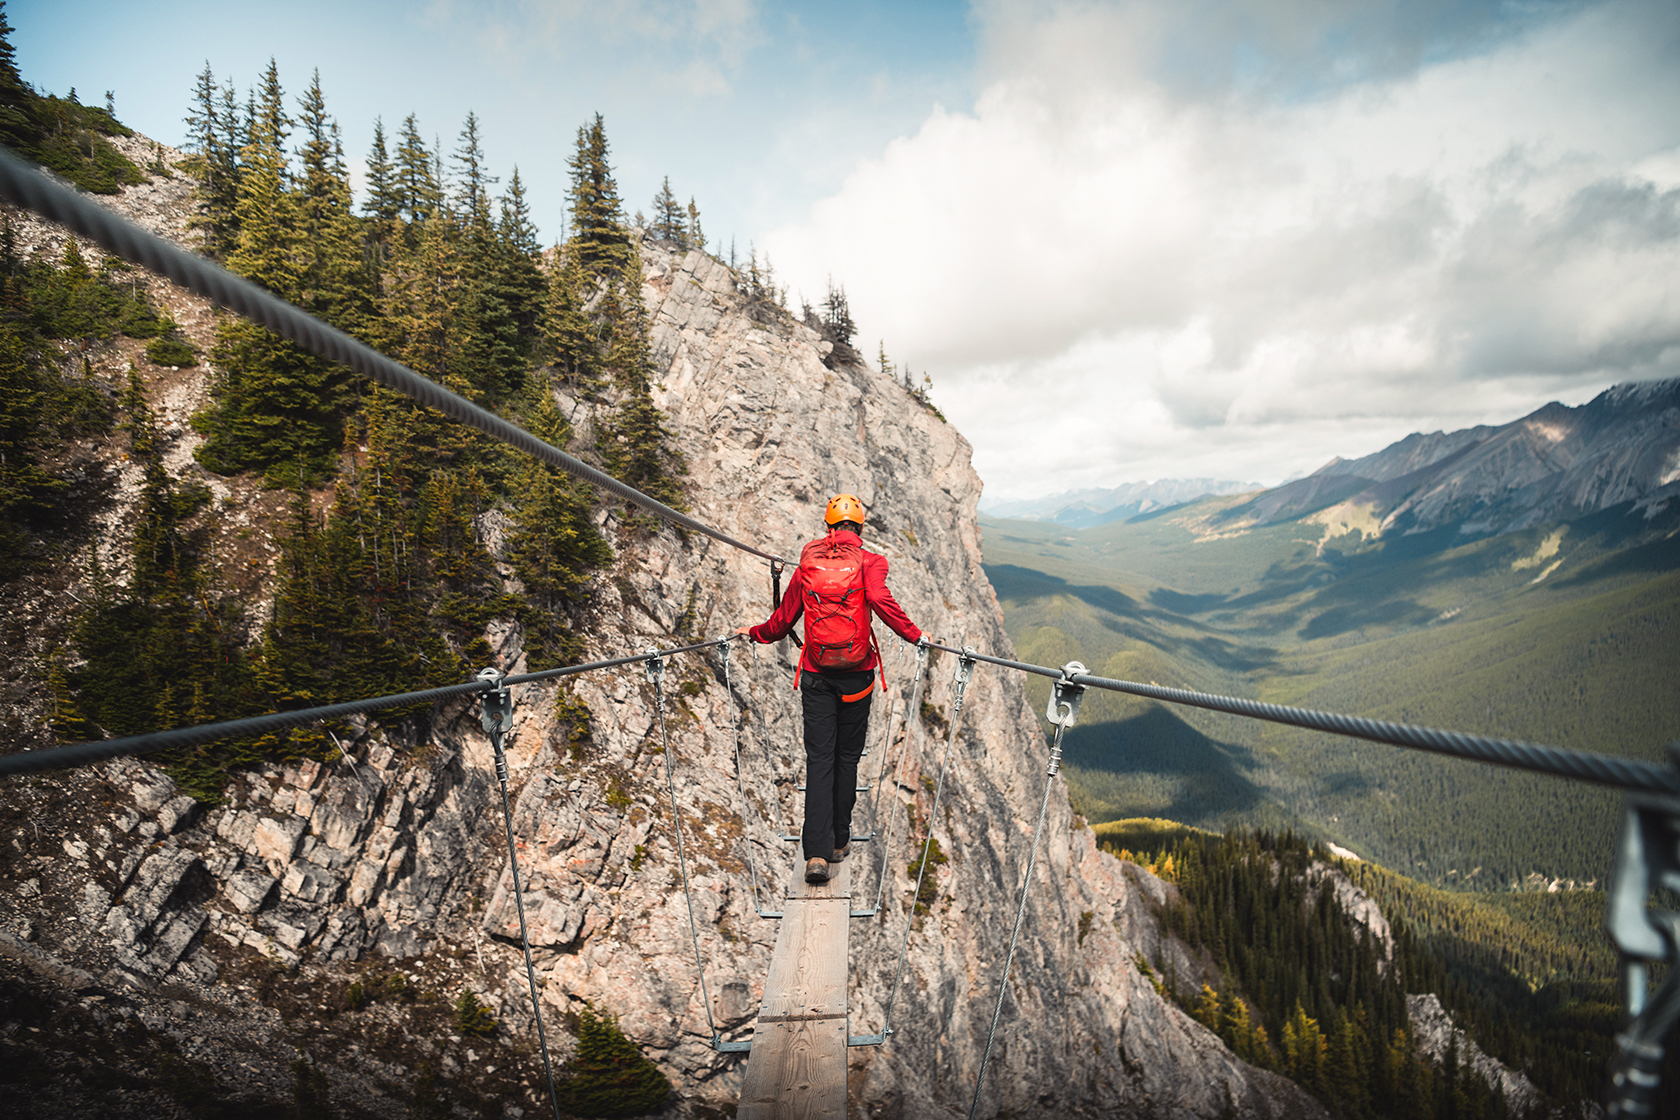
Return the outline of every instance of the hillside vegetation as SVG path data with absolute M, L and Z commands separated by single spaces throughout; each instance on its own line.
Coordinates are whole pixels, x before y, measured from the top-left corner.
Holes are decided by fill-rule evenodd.
M 1164 924 L 1218 971 L 1218 984 L 1186 985 L 1170 974 L 1155 978 L 1166 991 L 1249 1062 L 1280 1071 L 1318 1095 L 1341 1117 L 1499 1117 L 1521 1113 L 1450 1053 L 1439 1063 L 1421 1059 L 1405 996 L 1434 992 L 1462 1028 L 1491 1056 L 1527 1076 L 1553 1108 L 1598 1096 L 1622 1012 L 1613 955 L 1601 933 L 1603 894 L 1589 891 L 1496 894 L 1441 891 L 1371 864 L 1337 859 L 1290 832 L 1212 833 L 1159 819 L 1132 819 L 1096 825 L 1102 848 L 1146 867 L 1178 888 L 1162 914 Z M 1326 878 L 1339 872 L 1376 900 L 1389 924 L 1392 950 L 1346 911 Z M 1669 1061 L 1664 1109 L 1680 1104 L 1679 1063 Z

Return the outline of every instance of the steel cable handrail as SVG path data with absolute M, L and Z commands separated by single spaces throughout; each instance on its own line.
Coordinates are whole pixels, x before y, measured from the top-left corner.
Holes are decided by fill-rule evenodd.
M 1680 794 L 1680 779 L 1668 768 L 1634 759 L 1334 713 L 1078 673 L 1065 679 L 1091 687 L 1424 751 L 1619 788 Z M 1063 679 L 1062 670 L 970 652 L 974 660 L 1053 678 Z M 963 657 L 964 651 L 931 642 L 932 647 Z
M 30 751 L 0 756 L 0 776 L 70 768 L 116 757 L 198 745 L 220 739 L 246 737 L 319 721 L 476 694 L 495 689 L 496 685 L 479 679 L 428 690 L 363 699 L 119 738 L 75 744 L 42 751 Z M 705 648 L 730 640 L 720 638 L 657 652 L 617 658 L 502 678 L 501 687 L 544 681 L 594 670 L 644 662 L 652 656 L 664 657 Z
M 766 560 L 786 564 L 785 560 L 718 531 L 572 456 L 295 307 L 252 282 L 176 246 L 48 178 L 0 146 L 0 198 L 32 210 L 96 242 L 109 251 L 160 274 L 191 291 L 244 316 L 317 355 L 346 366 L 380 384 L 642 508 L 668 522 L 702 534 Z

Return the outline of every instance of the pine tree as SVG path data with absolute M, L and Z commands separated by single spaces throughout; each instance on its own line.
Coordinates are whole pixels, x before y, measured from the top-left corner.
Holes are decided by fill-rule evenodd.
M 491 223 L 489 200 L 489 187 L 497 181 L 484 170 L 485 162 L 479 136 L 478 119 L 470 110 L 459 137 L 460 145 L 454 154 L 455 161 L 461 172 L 458 200 L 463 224 L 471 231 L 487 230 Z
M 652 233 L 656 239 L 674 244 L 678 249 L 686 250 L 688 246 L 684 211 L 671 190 L 668 175 L 663 179 L 661 188 L 652 201 L 653 213 Z
M 218 107 L 219 90 L 212 70 L 207 61 L 194 86 L 193 104 L 186 119 L 188 130 L 186 148 L 195 155 L 188 169 L 199 178 L 195 196 L 200 211 L 193 221 L 194 226 L 204 231 L 206 246 L 212 256 L 223 257 L 235 246 L 237 225 L 234 213 L 238 197 L 239 177 L 239 150 L 228 143 L 229 123 L 221 119 L 227 108 L 225 101 Z
M 671 1084 L 622 1032 L 614 1015 L 598 1013 L 587 1004 L 579 1017 L 577 1050 L 570 1064 L 570 1076 L 557 1087 L 561 1108 L 576 1115 L 596 1117 L 629 1117 L 654 1112 L 671 1094 Z
M 831 276 L 827 284 L 827 292 L 822 305 L 823 323 L 826 328 L 825 335 L 836 347 L 848 347 L 857 329 L 849 311 L 849 305 L 843 287 L 835 285 Z
M 704 251 L 706 247 L 706 240 L 700 223 L 700 212 L 692 196 L 686 210 L 687 215 L 686 248 Z
M 34 99 L 33 92 L 22 79 L 16 63 L 15 50 L 9 39 L 14 29 L 5 15 L 4 2 L 0 0 L 0 141 L 13 148 L 22 151 L 32 146 L 36 130 L 32 112 Z
M 581 262 L 569 246 L 556 247 L 554 264 L 550 272 L 540 328 L 544 353 L 553 364 L 564 382 L 587 394 L 592 394 L 600 388 L 602 376 L 599 360 L 599 333 L 584 311 L 586 280 Z
M 404 119 L 396 155 L 395 190 L 407 222 L 412 226 L 434 216 L 440 207 L 442 190 L 434 169 L 433 158 L 418 130 L 417 119 L 413 113 Z M 409 235 L 412 242 L 417 233 L 411 230 Z
M 24 523 L 50 509 L 52 496 L 66 488 L 66 483 L 46 472 L 40 463 L 45 450 L 41 420 L 48 396 L 40 376 L 30 364 L 22 340 L 9 328 L 0 326 L 0 580 L 11 578 L 25 567 Z
M 365 316 L 362 285 L 354 282 L 360 265 L 360 233 L 353 215 L 349 180 L 343 165 L 336 125 L 327 115 L 317 70 L 299 106 L 305 141 L 300 152 L 301 171 L 296 194 L 298 273 L 297 304 L 341 329 L 353 329 Z
M 541 247 L 517 164 L 513 170 L 506 193 L 501 197 L 497 233 L 501 291 L 517 326 L 521 354 L 527 358 L 532 355 L 547 291 L 547 281 L 540 266 Z
M 367 198 L 363 205 L 363 212 L 373 224 L 376 273 L 382 269 L 390 254 L 398 233 L 403 206 L 396 170 L 389 156 L 381 117 L 376 119 L 374 137 L 367 160 L 366 184 Z
M 250 137 L 241 154 L 242 171 L 234 216 L 239 227 L 237 244 L 227 260 L 230 269 L 288 299 L 296 290 L 297 264 L 294 253 L 294 213 L 288 191 L 288 163 L 284 145 L 293 122 L 286 114 L 276 64 L 271 60 L 261 82 L 261 97 L 250 119 Z
M 529 458 L 516 487 L 521 503 L 516 517 L 519 527 L 509 541 L 508 555 L 524 588 L 529 606 L 525 619 L 527 664 L 533 671 L 561 665 L 578 655 L 580 645 L 567 624 L 567 614 L 579 604 L 593 570 L 610 562 L 613 554 L 590 518 L 591 489 L 549 464 Z M 558 407 L 546 378 L 534 378 L 524 415 L 526 429 L 555 447 L 565 448 L 571 431 Z
M 573 232 L 571 240 L 586 275 L 591 277 L 622 270 L 628 255 L 629 240 L 615 182 L 608 161 L 609 150 L 602 117 L 597 112 L 592 123 L 578 129 L 575 154 L 569 161 L 571 176 L 571 221 Z

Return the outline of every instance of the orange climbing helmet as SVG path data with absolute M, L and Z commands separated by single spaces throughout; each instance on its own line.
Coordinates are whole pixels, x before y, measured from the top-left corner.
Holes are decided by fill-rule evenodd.
M 853 494 L 844 493 L 833 496 L 828 502 L 824 520 L 831 528 L 843 522 L 852 522 L 861 529 L 865 521 L 865 512 L 861 501 Z

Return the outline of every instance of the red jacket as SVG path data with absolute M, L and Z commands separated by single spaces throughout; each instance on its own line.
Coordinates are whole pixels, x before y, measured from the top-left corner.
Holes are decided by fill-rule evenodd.
M 909 618 L 887 588 L 886 581 L 889 565 L 885 557 L 860 547 L 863 560 L 863 576 L 866 601 L 875 615 L 906 641 L 917 642 L 923 633 Z M 795 567 L 781 602 L 770 618 L 764 623 L 751 628 L 750 635 L 755 642 L 766 643 L 775 642 L 787 636 L 803 612 L 804 580 L 799 569 Z M 811 646 L 807 642 L 801 655 L 800 668 L 805 671 L 820 672 L 809 660 Z M 868 660 L 856 670 L 860 672 L 877 669 L 879 661 L 872 642 Z

